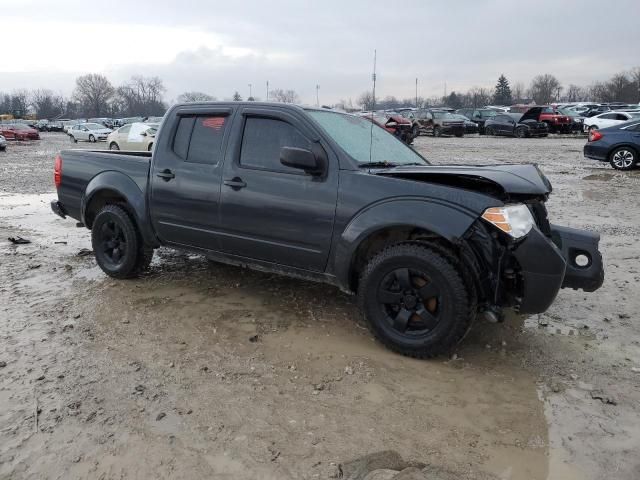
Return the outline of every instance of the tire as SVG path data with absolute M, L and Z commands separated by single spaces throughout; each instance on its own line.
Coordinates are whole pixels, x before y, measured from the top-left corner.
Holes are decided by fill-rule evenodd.
M 591 125 L 588 129 L 589 132 L 596 130 L 598 130 L 598 126 L 596 125 Z
M 433 129 L 433 136 L 436 137 L 441 137 L 442 135 L 442 130 L 440 126 L 434 126 Z
M 74 137 L 70 135 L 70 139 L 72 143 L 78 143 L 78 140 Z
M 465 134 L 455 134 L 455 137 L 462 138 L 464 135 Z
M 417 138 L 420 134 L 420 130 L 418 125 L 414 125 L 412 129 L 412 134 L 414 138 Z
M 153 249 L 146 246 L 142 240 L 141 236 L 132 218 L 121 206 L 110 204 L 103 207 L 96 216 L 91 229 L 92 246 L 97 263 L 108 276 L 118 279 L 124 279 L 136 277 L 149 266 L 153 255 Z
M 556 133 L 556 130 L 554 126 L 550 123 L 546 122 L 544 123 L 547 123 L 548 131 L 550 133 Z
M 115 151 L 120 150 L 119 145 L 115 142 L 111 142 L 111 144 L 109 146 L 109 150 L 113 150 Z
M 150 143 L 148 147 L 148 151 L 151 152 L 153 147 L 153 143 Z
M 523 127 L 517 127 L 515 131 L 515 136 L 518 138 L 525 138 L 527 135 L 526 129 Z
M 494 129 L 490 126 L 486 126 L 484 130 L 484 134 L 488 136 L 496 135 L 495 134 Z
M 89 138 L 88 138 L 91 143 L 96 143 L 96 139 L 94 135 L 89 135 Z
M 638 161 L 638 153 L 634 149 L 627 147 L 619 147 L 612 151 L 609 157 L 610 164 L 614 169 L 619 170 L 626 171 L 630 170 L 634 168 Z
M 450 351 L 465 335 L 475 316 L 475 302 L 466 286 L 461 273 L 443 253 L 424 244 L 405 243 L 391 246 L 371 258 L 361 274 L 358 291 L 359 306 L 374 336 L 388 348 L 401 354 L 417 358 L 430 358 Z

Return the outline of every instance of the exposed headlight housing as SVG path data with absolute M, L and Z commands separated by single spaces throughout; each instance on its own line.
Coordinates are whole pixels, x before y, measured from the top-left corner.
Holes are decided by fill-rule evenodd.
M 521 238 L 528 234 L 535 224 L 535 221 L 528 207 L 523 204 L 516 204 L 500 207 L 490 207 L 483 212 L 482 218 L 503 232 L 515 239 Z

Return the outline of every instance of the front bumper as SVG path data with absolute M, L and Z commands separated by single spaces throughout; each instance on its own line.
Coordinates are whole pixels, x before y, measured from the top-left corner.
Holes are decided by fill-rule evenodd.
M 465 127 L 463 123 L 459 125 L 443 125 L 440 127 L 443 134 L 450 135 L 464 135 L 465 131 Z
M 518 306 L 520 312 L 532 314 L 545 312 L 553 302 L 560 288 L 572 288 L 592 292 L 600 288 L 604 280 L 604 272 L 601 254 L 598 249 L 599 235 L 591 232 L 551 225 L 551 239 L 534 227 L 525 239 L 521 241 L 513 251 L 513 255 L 519 264 L 522 281 L 522 294 Z M 580 267 L 579 260 L 586 260 L 586 264 Z

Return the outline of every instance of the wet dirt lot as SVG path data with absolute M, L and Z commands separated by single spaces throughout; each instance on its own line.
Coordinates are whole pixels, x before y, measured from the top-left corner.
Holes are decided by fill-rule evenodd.
M 525 318 L 513 316 L 498 326 L 479 321 L 453 357 L 421 362 L 392 354 L 374 342 L 362 323 L 353 298 L 327 286 L 208 263 L 201 257 L 160 249 L 147 276 L 133 281 L 116 281 L 103 276 L 91 256 L 77 255 L 90 247 L 89 232 L 51 214 L 47 205 L 52 196 L 52 165 L 56 150 L 72 147 L 62 134 L 45 134 L 40 142 L 13 144 L 0 157 L 0 478 L 230 478 L 339 478 L 343 462 L 389 448 L 408 459 L 443 470 L 438 478 L 487 479 L 634 479 L 640 477 L 640 331 L 638 324 L 640 263 L 637 241 L 640 233 L 640 169 L 626 174 L 582 158 L 583 138 L 512 139 L 470 136 L 461 139 L 420 137 L 415 146 L 435 163 L 537 162 L 555 186 L 548 208 L 552 222 L 601 232 L 606 272 L 605 286 L 594 294 L 563 290 L 547 314 Z M 33 243 L 14 246 L 5 239 L 19 235 Z M 72 148 L 94 148 L 89 143 Z

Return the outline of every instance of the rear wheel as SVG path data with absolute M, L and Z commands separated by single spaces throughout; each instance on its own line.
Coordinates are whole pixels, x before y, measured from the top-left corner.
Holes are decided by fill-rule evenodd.
M 110 146 L 109 144 L 109 149 L 112 150 L 121 150 L 116 142 L 111 142 Z
M 117 205 L 105 205 L 97 215 L 92 226 L 92 245 L 97 263 L 106 274 L 114 278 L 121 279 L 136 277 L 149 266 L 153 255 L 153 250 L 145 245 L 135 224 L 126 210 Z
M 436 137 L 441 137 L 442 135 L 442 131 L 441 127 L 436 125 L 433 129 L 433 136 Z
M 619 170 L 624 170 L 622 171 L 631 170 L 635 166 L 638 160 L 637 155 L 635 151 L 628 147 L 620 147 L 613 151 L 610 156 L 610 163 L 613 168 Z
M 420 244 L 398 244 L 385 249 L 370 260 L 361 275 L 358 292 L 360 308 L 374 336 L 387 347 L 402 354 L 419 358 L 431 357 L 447 352 L 463 338 L 474 317 L 473 301 L 458 269 L 442 254 L 436 250 Z
M 495 135 L 495 133 L 494 129 L 490 126 L 486 126 L 484 130 L 484 134 L 487 135 Z
M 515 131 L 515 136 L 518 138 L 525 138 L 527 133 L 525 128 L 523 127 L 517 127 Z

